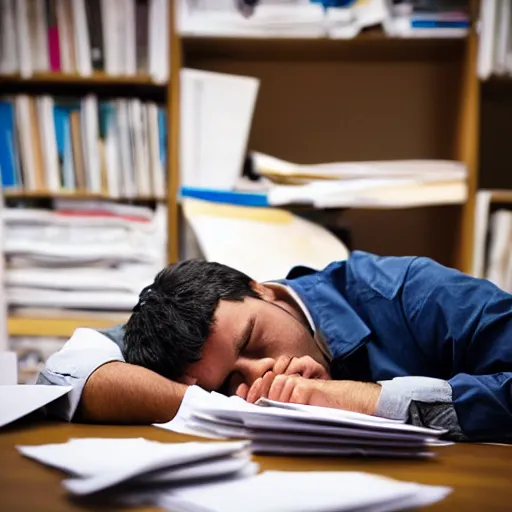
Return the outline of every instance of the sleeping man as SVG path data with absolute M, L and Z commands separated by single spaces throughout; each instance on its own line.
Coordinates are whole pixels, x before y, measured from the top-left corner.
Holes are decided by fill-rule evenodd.
M 262 283 L 221 264 L 192 260 L 169 266 L 157 275 L 152 285 L 145 288 L 127 324 L 105 332 L 79 328 L 61 351 L 50 357 L 38 383 L 74 386 L 67 399 L 56 402 L 51 412 L 68 420 L 114 423 L 148 423 L 169 421 L 176 413 L 188 385 L 239 395 L 252 403 L 262 396 L 277 400 L 338 408 L 407 421 L 415 425 L 446 428 L 453 440 L 503 440 L 512 439 L 512 297 L 489 282 L 470 277 L 425 258 L 403 257 L 382 257 L 355 251 L 347 261 L 334 262 L 321 272 L 296 266 L 284 280 Z

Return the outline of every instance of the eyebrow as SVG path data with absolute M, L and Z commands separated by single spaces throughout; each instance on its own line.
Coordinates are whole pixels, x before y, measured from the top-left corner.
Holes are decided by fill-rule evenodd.
M 255 317 L 251 317 L 247 323 L 243 330 L 238 337 L 236 343 L 235 347 L 236 345 L 237 355 L 243 352 L 247 346 L 250 340 L 251 335 L 254 327 L 255 321 Z

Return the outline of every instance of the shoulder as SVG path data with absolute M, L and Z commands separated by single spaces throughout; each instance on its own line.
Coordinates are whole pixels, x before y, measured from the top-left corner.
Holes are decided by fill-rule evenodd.
M 361 251 L 354 251 L 347 261 L 347 283 L 350 288 L 355 289 L 361 293 L 365 291 L 372 293 L 376 293 L 388 299 L 394 298 L 398 293 L 404 284 L 411 269 L 417 265 L 419 260 L 423 260 L 425 258 L 411 257 L 381 256 Z

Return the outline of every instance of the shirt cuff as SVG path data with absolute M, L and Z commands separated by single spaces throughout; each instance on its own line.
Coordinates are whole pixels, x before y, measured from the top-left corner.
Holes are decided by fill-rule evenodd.
M 381 386 L 381 392 L 376 410 L 375 415 L 386 418 L 404 421 L 406 421 L 409 415 L 409 407 L 413 401 L 428 403 L 452 403 L 452 389 L 449 383 L 444 380 L 426 377 L 407 376 L 379 382 Z

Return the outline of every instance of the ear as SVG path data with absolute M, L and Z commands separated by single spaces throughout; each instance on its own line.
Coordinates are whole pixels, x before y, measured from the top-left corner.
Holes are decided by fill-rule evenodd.
M 253 281 L 251 284 L 252 289 L 264 300 L 269 302 L 273 302 L 276 300 L 276 296 L 275 292 L 272 288 L 260 283 Z

